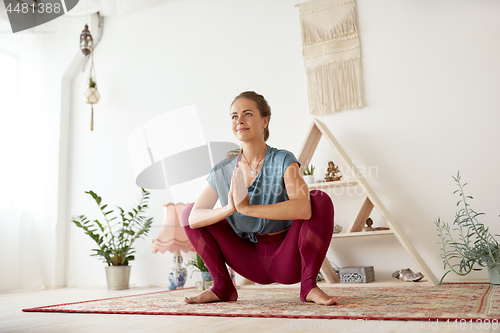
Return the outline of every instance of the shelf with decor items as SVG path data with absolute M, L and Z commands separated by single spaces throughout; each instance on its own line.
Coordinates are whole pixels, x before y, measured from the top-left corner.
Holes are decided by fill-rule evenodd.
M 394 235 L 394 231 L 390 230 L 383 230 L 381 231 L 372 231 L 364 232 L 366 231 L 356 232 L 345 232 L 334 234 L 333 234 L 332 238 L 356 237 L 361 237 L 387 235 Z
M 310 190 L 322 190 L 334 187 L 338 187 L 353 186 L 358 185 L 358 181 L 351 179 L 347 179 L 349 180 L 343 180 L 328 182 L 322 182 L 310 184 L 308 185 Z
M 325 182 L 319 182 L 308 185 L 310 190 L 321 190 L 327 192 L 331 197 L 336 195 L 331 193 L 338 187 L 361 186 L 364 198 L 355 218 L 345 231 L 332 236 L 332 239 L 340 238 L 361 237 L 371 237 L 391 235 L 395 236 L 399 242 L 426 278 L 415 285 L 437 285 L 438 281 L 432 272 L 408 239 L 405 235 L 400 227 L 385 207 L 344 150 L 324 123 L 314 118 L 302 147 L 298 155 L 298 160 L 303 167 L 309 164 L 321 138 L 324 137 L 333 148 L 344 163 L 347 168 L 351 170 L 351 178 L 342 180 Z M 390 230 L 370 231 L 365 231 L 363 227 L 375 207 L 385 221 Z M 340 279 L 326 257 L 320 271 L 328 284 L 335 285 L 340 285 Z M 401 281 L 387 283 L 400 285 Z M 348 284 L 352 287 L 360 284 Z
M 395 236 L 401 245 L 409 255 L 425 277 L 425 279 L 417 283 L 409 284 L 399 280 L 385 281 L 377 280 L 373 282 L 365 284 L 361 283 L 340 284 L 340 278 L 326 257 L 320 270 L 328 286 L 336 286 L 340 287 L 351 286 L 361 287 L 368 286 L 423 286 L 434 286 L 438 284 L 437 279 L 393 218 L 364 178 L 361 175 L 357 168 L 324 123 L 314 118 L 302 147 L 298 155 L 298 160 L 303 168 L 309 164 L 321 138 L 323 136 L 334 149 L 352 174 L 351 178 L 347 179 L 334 181 L 313 183 L 308 185 L 309 190 L 321 190 L 327 193 L 332 197 L 335 189 L 341 187 L 361 186 L 364 198 L 355 218 L 345 231 L 337 234 L 333 234 L 332 239 L 359 237 L 371 237 L 391 235 Z M 389 230 L 371 231 L 365 231 L 363 227 L 372 212 L 374 207 L 386 222 Z M 244 278 L 240 286 L 254 285 L 254 283 Z

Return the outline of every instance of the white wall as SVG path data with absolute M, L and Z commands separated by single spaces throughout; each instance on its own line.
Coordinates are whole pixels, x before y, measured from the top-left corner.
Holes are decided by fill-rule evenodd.
M 440 277 L 443 272 L 441 261 L 438 257 L 437 235 L 433 222 L 439 215 L 450 220 L 454 214 L 456 198 L 451 195 L 455 188 L 451 176 L 460 170 L 475 200 L 474 208 L 487 213 L 483 221 L 498 233 L 500 181 L 491 171 L 499 169 L 498 145 L 500 134 L 496 127 L 500 120 L 497 110 L 500 95 L 494 90 L 500 86 L 500 20 L 500 3 L 493 1 L 382 1 L 358 0 L 358 17 L 361 40 L 365 107 L 320 117 L 358 166 L 375 166 L 379 172 L 368 179 L 370 184 L 435 274 Z M 103 37 L 94 55 L 101 100 L 95 107 L 95 130 L 89 131 L 90 107 L 80 101 L 86 72 L 75 77 L 72 95 L 70 213 L 99 217 L 95 204 L 83 191 L 94 190 L 109 204 L 129 207 L 136 202 L 139 192 L 132 175 L 127 145 L 128 134 L 146 120 L 181 106 L 197 104 L 207 141 L 233 141 L 227 114 L 232 97 L 245 90 L 254 90 L 266 96 L 273 109 L 269 145 L 298 153 L 312 119 L 308 112 L 305 73 L 302 60 L 298 10 L 290 0 L 261 1 L 223 0 L 217 1 L 173 0 L 145 10 L 115 18 L 106 18 Z M 380 239 L 340 240 L 331 246 L 329 258 L 340 265 L 375 265 L 376 274 L 386 274 L 407 266 L 416 269 L 391 235 Z M 131 285 L 166 285 L 171 254 L 150 254 L 151 240 L 155 237 L 161 224 L 161 205 L 175 199 L 165 191 L 152 191 L 151 213 L 157 220 L 148 238 L 137 242 L 136 260 L 132 264 Z M 89 255 L 93 242 L 72 224 L 70 228 L 68 284 L 72 287 L 105 287 L 103 264 Z M 336 199 L 337 221 L 346 228 L 353 213 L 344 207 L 357 207 L 358 201 L 348 204 L 346 198 Z M 322 141 L 313 162 L 320 165 L 335 157 Z M 183 200 L 195 200 L 197 193 L 183 193 Z M 484 271 L 469 277 L 483 280 L 488 275 Z

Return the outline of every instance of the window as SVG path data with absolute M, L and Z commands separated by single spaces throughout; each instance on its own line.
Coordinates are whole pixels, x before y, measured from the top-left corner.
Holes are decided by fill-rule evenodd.
M 18 103 L 18 56 L 0 49 L 0 145 L 0 209 L 5 208 L 12 207 L 14 203 L 12 190 L 14 187 L 14 181 L 16 145 L 17 111 Z

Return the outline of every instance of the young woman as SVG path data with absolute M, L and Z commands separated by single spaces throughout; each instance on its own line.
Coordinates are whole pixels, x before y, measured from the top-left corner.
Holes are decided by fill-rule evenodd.
M 226 263 L 243 277 L 260 284 L 280 283 L 289 284 L 301 282 L 300 300 L 326 305 L 335 305 L 335 298 L 329 296 L 316 286 L 316 278 L 326 255 L 333 232 L 333 205 L 327 194 L 321 191 L 309 191 L 299 172 L 300 164 L 291 152 L 270 147 L 265 142 L 269 136 L 270 107 L 264 97 L 254 92 L 244 92 L 237 96 L 231 105 L 230 115 L 233 133 L 241 143 L 241 150 L 217 164 L 207 179 L 209 183 L 195 203 L 187 206 L 181 216 L 186 234 L 198 254 L 202 257 L 214 280 L 214 287 L 197 296 L 184 299 L 188 303 L 199 303 L 237 300 L 238 294 L 228 274 Z M 221 203 L 221 208 L 213 209 L 218 199 Z

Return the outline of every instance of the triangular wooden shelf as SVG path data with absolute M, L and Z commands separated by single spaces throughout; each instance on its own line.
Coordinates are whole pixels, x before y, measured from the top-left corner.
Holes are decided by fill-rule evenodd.
M 419 282 L 418 285 L 426 284 L 437 285 L 438 281 L 432 272 L 405 235 L 400 227 L 390 214 L 369 185 L 359 172 L 357 168 L 324 123 L 315 118 L 310 128 L 305 141 L 298 155 L 298 159 L 303 167 L 309 164 L 313 155 L 322 136 L 329 142 L 343 161 L 347 168 L 351 170 L 353 178 L 346 180 L 331 182 L 311 184 L 308 188 L 324 190 L 336 186 L 349 186 L 358 185 L 363 187 L 365 198 L 360 208 L 356 218 L 347 229 L 346 232 L 339 234 L 334 234 L 333 238 L 342 237 L 352 237 L 388 235 L 395 235 L 399 242 L 410 256 L 425 277 L 427 282 Z M 362 232 L 362 228 L 373 209 L 374 207 L 385 220 L 390 230 L 384 231 Z M 325 258 L 321 271 L 327 282 L 331 284 L 340 282 L 335 270 L 331 266 L 329 261 Z
M 425 277 L 425 280 L 414 284 L 419 286 L 426 285 L 437 285 L 438 281 L 432 272 L 405 235 L 400 227 L 393 218 L 368 184 L 352 161 L 329 130 L 324 123 L 315 118 L 314 119 L 298 156 L 298 160 L 302 166 L 308 166 L 322 136 L 328 141 L 343 161 L 347 168 L 351 170 L 353 178 L 346 180 L 331 182 L 317 183 L 309 185 L 310 190 L 314 189 L 325 190 L 339 186 L 362 186 L 364 192 L 365 198 L 359 210 L 356 218 L 347 229 L 346 232 L 333 235 L 333 239 L 341 237 L 359 237 L 389 235 L 394 235 L 406 251 Z M 374 207 L 385 220 L 390 230 L 381 231 L 363 232 L 362 228 Z M 334 285 L 339 283 L 340 279 L 326 257 L 321 268 L 321 272 L 327 283 Z M 255 284 L 244 278 L 240 286 Z M 362 284 L 349 284 L 350 287 Z

